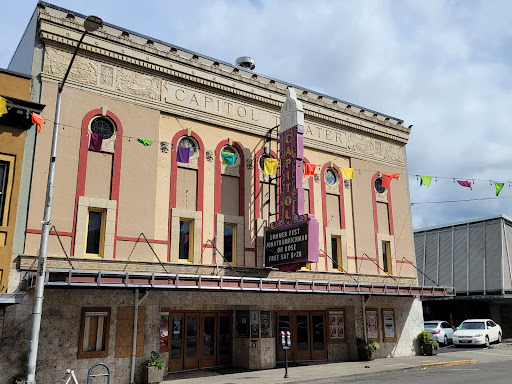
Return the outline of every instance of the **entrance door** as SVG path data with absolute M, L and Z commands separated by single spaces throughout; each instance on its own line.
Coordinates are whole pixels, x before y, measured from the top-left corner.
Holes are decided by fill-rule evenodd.
M 218 332 L 217 359 L 217 365 L 232 365 L 232 344 L 231 340 L 232 336 L 232 317 L 231 313 L 219 313 L 218 320 Z
M 172 313 L 170 319 L 170 326 L 169 324 L 170 332 L 170 338 L 169 371 L 179 371 L 183 370 L 183 355 L 184 345 L 183 341 L 184 327 L 184 313 Z
M 211 314 L 207 314 L 203 313 L 201 317 L 201 329 L 200 334 L 202 338 L 200 341 L 200 349 L 201 353 L 200 360 L 200 367 L 210 367 L 216 365 L 216 349 L 217 351 L 216 335 L 217 331 L 216 326 L 216 313 Z
M 199 367 L 199 355 L 198 351 L 199 347 L 198 342 L 199 341 L 198 334 L 199 329 L 200 317 L 198 313 L 185 313 L 185 329 L 184 334 L 185 338 L 184 347 L 184 369 L 187 370 L 191 369 L 195 369 Z
M 288 357 L 289 361 L 309 360 L 323 360 L 327 359 L 326 331 L 325 324 L 325 312 L 321 311 L 302 312 L 278 312 L 276 316 L 277 332 L 276 336 L 277 352 L 277 361 L 284 361 L 285 354 L 281 342 L 280 332 L 290 330 L 292 337 L 292 347 L 288 352 Z
M 294 313 L 294 332 L 292 332 L 292 349 L 294 350 L 294 354 L 295 360 L 311 360 L 310 335 L 310 321 L 308 312 Z
M 311 337 L 312 343 L 311 341 L 312 351 L 311 349 L 312 360 L 326 360 L 327 358 L 326 338 L 325 317 L 325 312 L 320 311 L 316 312 L 310 312 L 311 322 L 311 330 L 312 334 Z

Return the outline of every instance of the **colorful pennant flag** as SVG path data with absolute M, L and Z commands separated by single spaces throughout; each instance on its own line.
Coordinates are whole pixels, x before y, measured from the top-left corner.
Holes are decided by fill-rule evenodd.
M 227 152 L 221 152 L 222 162 L 222 164 L 230 166 L 235 164 L 237 159 L 237 155 L 233 153 Z
M 432 176 L 419 175 L 420 179 L 420 186 L 425 185 L 426 185 L 428 188 L 430 184 L 432 179 Z
M 390 187 L 390 186 L 392 179 L 394 179 L 399 180 L 399 176 L 398 173 L 394 173 L 396 174 L 382 174 L 382 187 L 386 188 Z
M 145 146 L 151 146 L 152 144 L 152 140 L 143 139 L 139 138 L 137 138 L 137 141 L 141 143 Z
M 0 117 L 8 112 L 6 105 L 6 99 L 2 97 L 0 97 Z
M 41 133 L 42 125 L 44 124 L 44 120 L 39 114 L 33 113 L 32 114 L 32 123 L 34 123 L 38 125 L 38 133 Z
M 304 163 L 304 177 L 313 176 L 315 172 L 316 166 L 315 164 L 308 163 Z
M 89 150 L 91 151 L 100 152 L 102 147 L 103 135 L 99 134 L 91 133 L 90 135 Z
M 352 168 L 342 168 L 342 174 L 343 178 L 348 179 L 353 179 L 354 177 L 354 169 Z
M 498 196 L 503 187 L 505 183 L 494 182 L 494 183 L 496 190 L 496 196 Z
M 271 175 L 275 175 L 277 172 L 278 160 L 270 158 L 265 158 L 264 167 L 264 174 Z
M 455 180 L 459 183 L 458 184 L 464 187 L 467 187 L 471 189 L 472 191 L 472 183 L 471 181 L 463 180 Z
M 177 156 L 176 158 L 177 162 L 188 164 L 189 163 L 190 153 L 190 148 L 188 147 L 178 147 L 177 150 Z

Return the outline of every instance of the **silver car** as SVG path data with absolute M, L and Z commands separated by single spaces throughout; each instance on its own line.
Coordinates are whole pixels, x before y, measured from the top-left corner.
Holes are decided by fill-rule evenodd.
M 448 322 L 444 321 L 433 320 L 429 320 L 424 322 L 424 330 L 430 332 L 433 337 L 440 343 L 445 344 L 443 345 L 448 345 L 448 343 L 453 341 L 453 337 L 454 329 Z

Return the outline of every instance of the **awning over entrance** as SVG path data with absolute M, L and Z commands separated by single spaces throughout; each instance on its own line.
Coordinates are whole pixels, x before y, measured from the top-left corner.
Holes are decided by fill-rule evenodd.
M 454 296 L 454 289 L 450 287 L 425 287 L 405 285 L 399 285 L 321 281 L 276 279 L 222 276 L 170 274 L 122 272 L 98 271 L 58 270 L 46 270 L 46 286 L 125 288 L 144 288 L 206 290 L 237 291 L 283 292 L 296 293 L 350 294 L 363 295 L 410 296 L 420 296 L 441 297 Z

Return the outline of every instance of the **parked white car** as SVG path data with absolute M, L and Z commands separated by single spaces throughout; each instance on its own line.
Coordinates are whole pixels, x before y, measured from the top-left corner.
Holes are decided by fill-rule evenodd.
M 466 345 L 482 345 L 487 347 L 492 342 L 502 343 L 502 328 L 491 319 L 471 319 L 463 321 L 453 334 L 453 342 L 455 347 Z
M 428 331 L 439 343 L 443 343 L 445 345 L 452 341 L 454 329 L 449 323 L 445 321 L 434 320 L 424 321 L 424 330 Z

